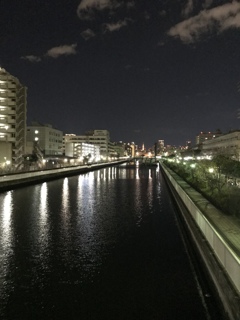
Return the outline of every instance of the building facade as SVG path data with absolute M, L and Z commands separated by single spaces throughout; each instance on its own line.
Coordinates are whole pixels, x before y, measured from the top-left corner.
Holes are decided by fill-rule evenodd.
M 124 143 L 120 142 L 122 145 L 123 151 L 122 149 L 121 156 L 122 157 L 130 157 L 134 158 L 135 157 L 137 152 L 138 146 L 136 146 L 134 142 Z
M 37 122 L 32 122 L 31 126 L 27 126 L 27 145 L 26 149 L 28 154 L 32 153 L 34 149 L 34 146 L 37 144 L 39 148 L 42 152 L 44 156 L 58 155 L 62 155 L 63 151 L 63 132 L 57 129 L 53 128 L 53 126 L 49 124 L 41 124 Z
M 200 134 L 196 136 L 196 145 L 199 145 L 208 140 L 211 140 L 216 138 L 222 135 L 222 132 L 219 130 L 215 131 L 217 132 L 200 132 Z
M 74 142 L 68 141 L 70 142 L 65 143 L 65 156 L 70 157 L 76 158 L 81 162 L 95 162 L 100 161 L 100 147 L 92 144 L 81 142 Z
M 219 154 L 228 156 L 235 160 L 240 161 L 240 130 L 237 130 L 226 134 L 222 134 L 222 135 L 214 139 L 210 140 L 206 140 L 206 141 L 202 143 L 202 149 L 201 153 L 206 156 L 214 156 Z
M 21 84 L 17 78 L 13 76 L 4 69 L 0 67 L 0 162 L 1 166 L 10 165 L 16 167 L 20 167 L 23 161 L 23 155 L 25 154 L 26 136 L 26 124 L 27 102 L 27 88 Z
M 156 144 L 155 156 L 156 155 L 163 155 L 165 149 L 164 144 L 164 140 L 158 140 Z
M 87 131 L 84 135 L 66 134 L 64 137 L 64 141 L 65 155 L 67 149 L 68 151 L 70 147 L 66 145 L 70 143 L 75 144 L 75 145 L 83 143 L 94 145 L 99 147 L 101 160 L 111 160 L 109 159 L 118 156 L 114 146 L 114 145 L 110 140 L 110 135 L 108 130 L 95 130 L 91 131 Z

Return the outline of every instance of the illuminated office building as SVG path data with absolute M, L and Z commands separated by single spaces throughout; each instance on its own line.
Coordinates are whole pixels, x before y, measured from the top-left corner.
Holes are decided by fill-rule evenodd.
M 71 143 L 70 141 L 65 144 L 65 155 L 69 157 L 73 157 L 79 159 L 80 161 L 84 161 L 84 159 L 88 159 L 88 162 L 96 162 L 101 160 L 100 155 L 100 147 L 92 144 L 81 142 L 76 142 L 72 141 Z
M 66 149 L 68 154 L 69 150 L 69 145 L 67 148 L 67 144 L 71 143 L 76 145 L 82 143 L 91 144 L 99 147 L 100 156 L 102 160 L 109 160 L 109 159 L 117 156 L 117 153 L 114 147 L 114 145 L 110 140 L 110 135 L 108 130 L 95 130 L 91 131 L 87 131 L 84 135 L 66 134 L 64 137 L 64 141 L 65 153 L 66 155 Z

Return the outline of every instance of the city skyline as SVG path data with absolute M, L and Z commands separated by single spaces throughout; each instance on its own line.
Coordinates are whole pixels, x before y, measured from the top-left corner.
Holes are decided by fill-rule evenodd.
M 169 1 L 141 1 L 81 0 L 70 3 L 64 0 L 60 4 L 55 0 L 50 3 L 33 2 L 26 0 L 20 2 L 3 0 L 1 4 L 0 65 L 15 77 L 28 88 L 28 123 L 34 120 L 44 123 L 49 123 L 65 133 L 82 134 L 86 131 L 94 129 L 107 129 L 110 133 L 111 141 L 132 141 L 141 146 L 143 142 L 148 149 L 159 139 L 165 140 L 165 144 L 183 145 L 190 139 L 193 143 L 200 131 L 215 131 L 219 129 L 224 132 L 239 128 L 238 110 L 239 104 L 240 63 L 238 57 L 240 42 L 240 3 L 236 1 L 204 1 L 200 4 L 193 0 L 179 1 L 173 4 Z

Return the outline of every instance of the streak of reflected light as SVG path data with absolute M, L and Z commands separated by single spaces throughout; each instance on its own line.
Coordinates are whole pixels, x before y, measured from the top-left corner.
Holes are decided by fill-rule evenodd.
M 3 202 L 2 213 L 2 232 L 1 232 L 3 240 L 3 248 L 6 249 L 11 243 L 11 218 L 13 206 L 12 199 L 12 191 L 9 191 L 4 198 Z
M 7 274 L 10 267 L 10 262 L 12 254 L 12 250 L 13 244 L 12 246 L 13 239 L 12 220 L 13 204 L 12 191 L 8 191 L 4 197 L 0 207 L 0 278 L 2 279 L 6 279 Z M 0 287 L 0 296 L 5 289 L 5 285 L 1 286 Z M 2 283 L 8 283 L 4 281 L 3 281 Z
M 91 195 L 93 191 L 94 183 L 94 172 L 90 172 L 86 175 L 79 175 L 78 184 L 78 202 L 77 200 L 78 208 L 78 212 L 82 215 L 90 215 L 93 213 L 90 209 L 92 201 Z M 98 179 L 102 179 L 102 174 L 100 178 L 99 176 Z
M 142 206 L 141 189 L 141 183 L 139 175 L 138 176 L 137 178 L 138 180 L 136 184 L 134 199 L 135 206 L 136 220 L 136 224 L 139 228 L 140 227 L 142 219 Z
M 105 169 L 104 167 L 103 172 L 101 176 L 102 179 L 105 180 L 106 180 L 106 167 Z
M 39 240 L 40 246 L 39 248 L 42 255 L 46 249 L 48 245 L 49 228 L 48 223 L 48 215 L 49 211 L 48 204 L 48 186 L 46 182 L 41 185 L 40 193 L 39 216 L 39 224 L 40 236 Z
M 136 168 L 136 179 L 140 179 L 139 172 L 139 168 L 137 166 Z
M 62 192 L 62 212 L 65 214 L 67 214 L 69 205 L 69 191 L 68 178 L 64 178 Z
M 100 174 L 100 170 L 99 170 L 95 172 L 97 179 L 98 180 L 100 180 L 101 176 Z
M 149 179 L 152 179 L 152 171 L 153 170 L 149 169 Z
M 149 180 L 147 192 L 147 197 L 150 211 L 151 209 L 152 211 L 153 205 L 153 183 L 154 183 L 152 179 L 153 172 L 150 168 L 149 171 Z
M 47 188 L 47 184 L 46 182 L 41 185 L 40 196 L 40 211 L 41 221 L 42 219 L 44 223 L 45 222 L 48 210 L 47 194 L 48 192 Z
M 62 193 L 62 197 L 61 195 L 62 201 L 61 211 L 62 221 L 62 227 L 64 231 L 65 234 L 67 234 L 67 232 L 69 224 L 69 182 L 67 177 L 63 179 Z

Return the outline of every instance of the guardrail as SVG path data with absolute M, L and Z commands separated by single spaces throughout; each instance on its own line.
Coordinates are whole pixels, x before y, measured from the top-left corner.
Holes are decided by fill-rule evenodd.
M 112 162 L 108 162 L 88 165 L 83 165 L 67 167 L 63 167 L 55 169 L 48 169 L 44 170 L 32 171 L 22 173 L 10 174 L 0 175 L 0 191 L 4 191 L 14 189 L 14 188 L 39 182 L 44 181 L 52 180 L 64 177 L 66 176 L 75 175 L 102 168 L 119 164 L 120 164 L 126 161 L 116 161 Z
M 239 253 L 240 247 L 240 230 L 239 226 L 234 224 L 229 218 L 216 208 L 206 199 L 178 176 L 163 164 L 161 164 L 161 167 L 171 185 L 187 209 L 188 213 L 201 232 L 208 244 L 208 248 L 211 248 L 211 252 L 204 252 L 202 239 L 201 242 L 194 233 L 195 229 L 190 232 L 202 257 L 227 312 L 231 319 L 240 319 L 240 257 Z M 219 266 L 213 262 L 213 255 L 215 256 Z M 188 218 L 184 218 L 185 223 L 188 223 Z M 191 228 L 190 223 L 188 228 Z

